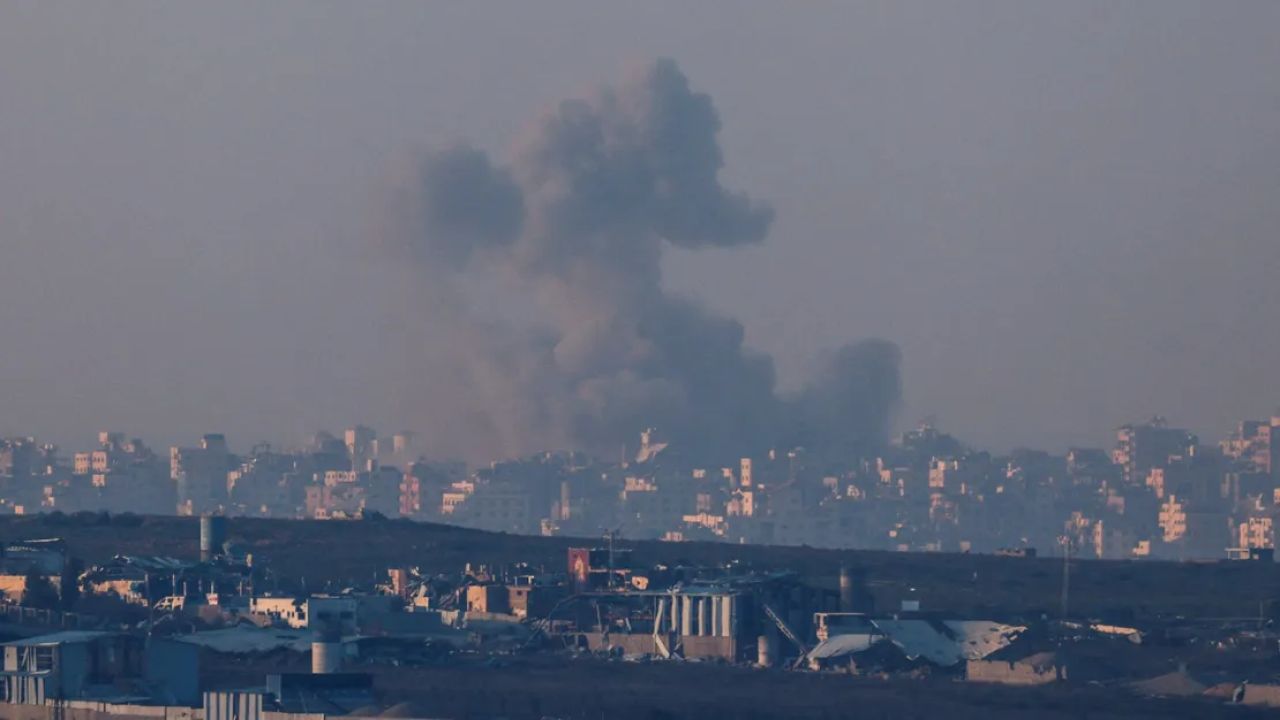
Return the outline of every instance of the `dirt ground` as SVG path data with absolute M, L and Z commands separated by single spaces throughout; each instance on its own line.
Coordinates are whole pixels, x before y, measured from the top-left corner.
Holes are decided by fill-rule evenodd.
M 426 668 L 359 668 L 375 673 L 375 686 L 387 704 L 409 703 L 418 717 L 530 720 L 546 718 L 640 720 L 708 719 L 753 720 L 792 718 L 797 720 L 896 719 L 998 720 L 1035 717 L 1050 720 L 1073 718 L 1248 718 L 1269 716 L 1264 712 L 1205 699 L 1167 700 L 1140 698 L 1118 687 L 1086 686 L 1023 689 L 968 684 L 948 677 L 882 680 L 831 674 L 795 673 L 702 663 L 640 663 L 537 656 L 504 659 L 501 663 L 457 661 Z M 301 661 L 244 662 L 233 668 L 209 666 L 206 671 L 246 681 L 256 673 L 305 669 Z

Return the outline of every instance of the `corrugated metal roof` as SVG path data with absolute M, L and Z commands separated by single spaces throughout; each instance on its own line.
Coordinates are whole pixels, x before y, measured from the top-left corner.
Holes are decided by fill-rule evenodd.
M 943 623 L 956 637 L 963 659 L 981 659 L 1007 646 L 1025 630 L 1025 626 L 1016 626 L 980 620 L 964 621 L 947 620 Z
M 119 634 L 105 631 L 64 631 L 61 632 L 21 639 L 4 643 L 3 646 L 22 647 L 47 645 L 67 643 L 77 643 L 88 642 L 102 637 L 113 636 Z
M 114 561 L 123 564 L 149 570 L 162 570 L 169 571 L 180 570 L 195 567 L 194 563 L 170 557 L 160 556 L 115 556 Z
M 268 652 L 279 649 L 286 649 L 302 652 L 309 651 L 314 635 L 311 631 L 294 631 L 274 629 L 260 629 L 240 626 L 176 637 L 174 640 L 207 648 L 216 652 L 242 654 Z
M 833 636 L 814 647 L 808 657 L 815 659 L 824 659 L 862 652 L 870 648 L 878 642 L 885 640 L 884 636 L 861 633 L 859 634 L 846 634 Z
M 987 621 L 963 621 L 951 620 L 938 622 L 921 619 L 872 619 L 871 623 L 879 633 L 854 633 L 834 635 L 811 651 L 810 657 L 822 659 L 865 651 L 881 640 L 887 640 L 898 646 L 909 659 L 922 658 L 936 665 L 947 667 L 955 665 L 965 660 L 981 659 L 1009 645 L 1026 628 Z
M 980 660 L 1010 643 L 1026 628 L 1016 625 L 1007 625 L 986 620 L 946 620 L 938 626 L 926 620 L 873 620 L 874 625 L 912 659 L 919 656 L 937 665 L 950 666 L 964 660 Z
M 940 627 L 929 621 L 917 619 L 901 620 L 883 620 L 877 619 L 872 622 L 911 659 L 919 657 L 941 666 L 950 666 L 969 659 L 980 659 L 1010 644 L 1025 628 L 987 621 L 943 621 Z

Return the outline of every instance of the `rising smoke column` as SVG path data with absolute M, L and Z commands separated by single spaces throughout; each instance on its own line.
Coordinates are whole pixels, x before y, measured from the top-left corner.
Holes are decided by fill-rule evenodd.
M 878 339 L 870 339 L 844 346 L 822 358 L 817 372 L 801 393 L 789 403 L 790 422 L 780 430 L 778 437 L 785 438 L 788 445 L 801 446 L 821 456 L 855 457 L 889 443 L 889 419 L 900 402 L 902 389 L 899 369 L 902 353 L 894 343 Z
M 464 370 L 463 396 L 451 412 L 465 414 L 491 453 L 512 455 L 565 446 L 610 455 L 646 426 L 658 427 L 700 456 L 725 458 L 775 442 L 797 440 L 823 447 L 852 446 L 881 439 L 899 392 L 897 349 L 883 342 L 845 348 L 798 398 L 786 402 L 777 397 L 772 359 L 743 347 L 743 326 L 663 290 L 661 260 L 666 245 L 692 249 L 733 247 L 763 242 L 774 216 L 770 208 L 720 185 L 719 119 L 708 95 L 693 91 L 674 61 L 661 60 L 630 74 L 618 87 L 603 87 L 584 99 L 563 100 L 534 123 L 502 166 L 477 149 L 463 145 L 424 155 L 393 209 L 392 240 L 420 268 L 428 320 Z M 478 321 L 461 300 L 460 285 L 477 272 L 503 273 L 542 311 L 543 327 L 534 332 Z

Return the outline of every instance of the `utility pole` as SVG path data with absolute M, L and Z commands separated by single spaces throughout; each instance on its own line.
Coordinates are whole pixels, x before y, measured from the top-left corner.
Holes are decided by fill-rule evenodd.
M 610 530 L 606 535 L 608 546 L 608 583 L 607 587 L 612 590 L 614 586 L 614 539 L 616 534 L 616 530 Z
M 1060 539 L 1064 549 L 1063 560 L 1063 572 L 1061 596 L 1061 616 L 1064 620 L 1068 617 L 1069 611 L 1070 564 L 1070 559 L 1072 547 L 1072 541 L 1070 537 L 1063 535 Z
M 152 596 L 151 577 L 151 572 L 144 572 L 145 597 L 148 607 L 148 620 L 146 640 L 147 647 L 150 647 L 153 630 L 155 622 L 155 602 Z

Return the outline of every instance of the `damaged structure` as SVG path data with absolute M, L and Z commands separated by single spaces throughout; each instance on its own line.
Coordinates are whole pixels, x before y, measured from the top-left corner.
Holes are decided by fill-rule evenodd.
M 969 661 L 980 661 L 1014 642 L 1027 627 L 982 620 L 941 619 L 925 616 L 880 618 L 848 613 L 821 613 L 814 618 L 821 641 L 807 655 L 809 666 L 814 670 L 845 669 L 859 673 L 872 669 L 903 668 L 924 664 L 939 668 L 956 668 Z

